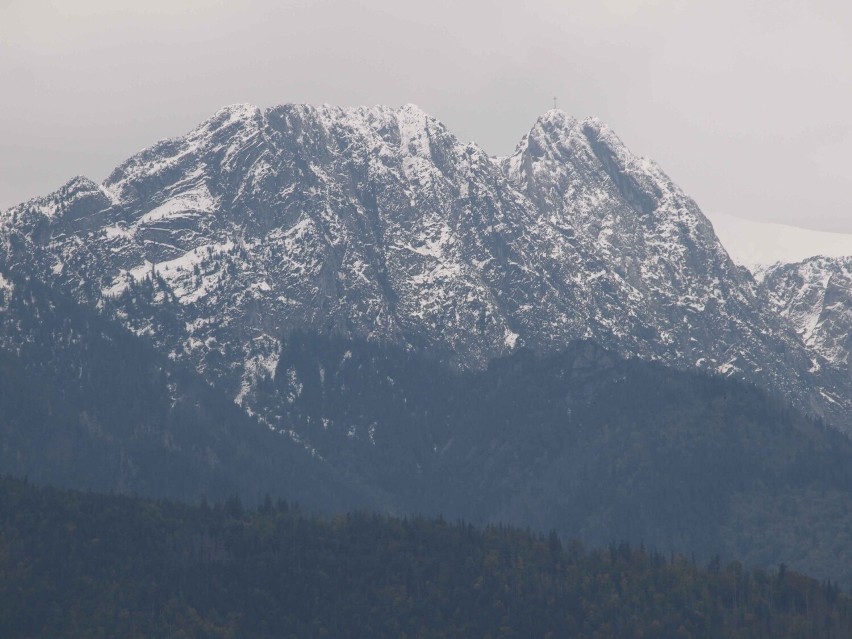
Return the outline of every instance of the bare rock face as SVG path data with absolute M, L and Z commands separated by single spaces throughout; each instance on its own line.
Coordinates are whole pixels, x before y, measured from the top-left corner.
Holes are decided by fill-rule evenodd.
M 762 312 L 752 279 L 732 263 L 710 225 L 695 203 L 673 184 L 654 162 L 632 155 L 610 129 L 596 120 L 577 121 L 555 110 L 540 119 L 512 156 L 502 162 L 507 175 L 542 212 L 543 223 L 564 239 L 564 252 L 571 257 L 576 290 L 583 293 L 584 324 L 598 327 L 593 336 L 613 348 L 678 365 L 693 365 L 723 374 L 737 373 L 764 377 L 767 384 L 779 384 L 782 369 L 807 367 L 808 359 L 782 322 L 770 313 Z
M 852 257 L 829 258 L 817 256 L 797 263 L 772 265 L 763 272 L 760 284 L 763 292 L 778 314 L 792 325 L 806 346 L 820 357 L 823 364 L 848 378 L 852 375 L 850 368 L 850 351 L 852 347 Z M 838 401 L 842 401 L 842 397 L 834 397 Z
M 439 122 L 415 107 L 344 108 L 285 105 L 264 110 L 243 105 L 224 108 L 186 136 L 158 143 L 120 165 L 101 186 L 79 177 L 53 194 L 7 210 L 0 223 L 0 260 L 6 267 L 59 281 L 79 299 L 114 317 L 136 333 L 148 335 L 171 358 L 185 360 L 251 412 L 261 414 L 275 428 L 285 427 L 256 387 L 275 374 L 281 340 L 295 328 L 389 342 L 426 353 L 460 368 L 477 368 L 522 345 L 543 352 L 558 350 L 575 338 L 591 339 L 619 353 L 751 380 L 846 428 L 852 392 L 820 349 L 809 348 L 748 275 L 732 263 L 700 209 L 653 162 L 633 155 L 605 125 L 594 119 L 578 121 L 557 110 L 543 115 L 509 158 L 490 158 L 475 144 L 463 144 Z

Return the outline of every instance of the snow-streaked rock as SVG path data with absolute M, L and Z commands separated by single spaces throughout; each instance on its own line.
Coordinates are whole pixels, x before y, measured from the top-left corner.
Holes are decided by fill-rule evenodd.
M 273 373 L 280 339 L 297 327 L 389 341 L 426 352 L 461 367 L 479 367 L 521 345 L 544 351 L 560 349 L 573 339 L 586 337 L 624 354 L 751 379 L 839 423 L 849 397 L 833 377 L 817 377 L 814 358 L 788 324 L 763 303 L 750 276 L 733 264 L 698 207 L 653 162 L 633 155 L 601 121 L 578 121 L 557 110 L 541 116 L 510 158 L 491 159 L 477 145 L 463 143 L 417 106 L 358 108 L 287 105 L 265 109 L 240 105 L 224 108 L 187 135 L 158 143 L 123 163 L 101 186 L 78 178 L 52 195 L 15 207 L 2 216 L 3 259 L 12 266 L 63 281 L 80 298 L 116 316 L 135 332 L 148 335 L 172 358 L 184 358 L 243 405 L 275 423 L 275 410 L 254 405 L 257 385 Z M 836 406 L 823 393 L 842 398 Z
M 770 301 L 779 314 L 791 323 L 806 345 L 831 365 L 848 374 L 852 344 L 852 257 L 814 257 L 800 262 L 791 264 L 778 264 L 770 267 L 764 272 L 761 285 Z

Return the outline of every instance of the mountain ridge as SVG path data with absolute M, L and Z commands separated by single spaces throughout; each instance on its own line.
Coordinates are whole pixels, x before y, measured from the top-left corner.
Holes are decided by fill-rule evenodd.
M 273 373 L 280 341 L 291 330 L 303 328 L 387 341 L 429 352 L 460 367 L 479 367 L 523 344 L 546 353 L 574 339 L 593 339 L 624 354 L 753 379 L 843 427 L 847 397 L 842 381 L 804 345 L 789 325 L 764 309 L 754 281 L 734 267 L 699 208 L 652 162 L 632 155 L 611 130 L 594 117 L 579 121 L 558 110 L 545 113 L 507 159 L 491 158 L 474 143 L 461 143 L 444 125 L 415 106 L 347 108 L 288 104 L 263 110 L 248 104 L 225 107 L 186 135 L 162 141 L 126 160 L 100 185 L 76 179 L 52 195 L 12 208 L 2 217 L 3 260 L 11 266 L 61 280 L 76 297 L 122 320 L 132 331 L 149 336 L 169 357 L 183 358 L 242 404 L 262 377 Z M 134 287 L 149 277 L 157 290 L 145 308 L 134 302 Z M 838 407 L 823 398 L 822 390 L 842 400 Z

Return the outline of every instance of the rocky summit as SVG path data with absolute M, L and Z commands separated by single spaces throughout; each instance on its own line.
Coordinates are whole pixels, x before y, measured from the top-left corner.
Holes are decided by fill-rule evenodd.
M 395 344 L 464 369 L 478 368 L 522 346 L 544 353 L 559 350 L 574 339 L 589 339 L 621 354 L 753 381 L 840 428 L 851 428 L 852 386 L 833 352 L 812 340 L 746 271 L 732 262 L 701 210 L 653 161 L 633 155 L 608 127 L 596 119 L 577 120 L 558 110 L 546 112 L 508 158 L 492 158 L 475 144 L 460 142 L 444 125 L 415 106 L 359 108 L 287 105 L 264 109 L 243 105 L 224 108 L 185 136 L 160 142 L 125 161 L 101 184 L 77 177 L 54 193 L 7 210 L 0 221 L 0 263 L 8 270 L 55 282 L 79 300 L 116 319 L 137 334 L 148 336 L 164 355 L 188 363 L 252 414 L 263 415 L 272 428 L 285 429 L 255 389 L 275 374 L 282 340 L 295 329 Z

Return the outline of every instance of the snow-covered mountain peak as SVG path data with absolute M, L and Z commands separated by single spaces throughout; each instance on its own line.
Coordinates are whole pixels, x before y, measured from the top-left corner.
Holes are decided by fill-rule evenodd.
M 222 127 L 237 122 L 244 122 L 252 120 L 262 114 L 262 110 L 258 106 L 248 103 L 238 103 L 225 106 L 219 109 L 208 119 L 196 128 L 196 131 Z
M 698 209 L 653 161 L 632 153 L 610 127 L 597 118 L 591 117 L 579 121 L 560 110 L 551 110 L 539 118 L 511 156 L 503 160 L 503 168 L 508 178 L 520 186 L 541 206 L 555 209 L 562 215 L 574 218 L 585 215 L 587 211 L 595 211 L 596 219 L 602 215 L 637 216 L 682 214 L 689 209 L 694 225 L 704 225 L 706 221 Z M 611 206 L 604 206 L 604 200 L 611 200 Z M 630 205 L 629 209 L 622 206 L 625 201 Z M 712 235 L 708 225 L 706 231 Z
M 140 183 L 160 175 L 156 182 L 168 181 L 178 172 L 188 173 L 200 169 L 207 175 L 214 167 L 206 166 L 213 160 L 229 173 L 239 168 L 233 161 L 244 159 L 244 150 L 250 147 L 262 152 L 264 162 L 277 153 L 277 145 L 295 143 L 306 155 L 327 157 L 358 152 L 387 158 L 396 153 L 430 159 L 436 144 L 442 147 L 444 157 L 451 147 L 459 150 L 463 147 L 442 123 L 412 103 L 395 108 L 385 106 L 363 107 L 341 107 L 328 105 L 286 104 L 262 110 L 251 104 L 239 104 L 222 108 L 186 135 L 164 140 L 130 158 L 116 169 L 104 183 L 109 189 L 132 202 L 139 196 Z
M 556 108 L 548 110 L 538 117 L 531 130 L 549 128 L 574 128 L 577 124 L 577 118 L 561 109 Z
M 58 189 L 58 194 L 65 195 L 73 195 L 75 192 L 86 191 L 99 188 L 99 185 L 89 178 L 81 175 L 73 177 Z
M 224 135 L 234 135 L 244 129 L 257 128 L 262 125 L 263 110 L 253 104 L 244 103 L 226 106 L 220 109 L 213 115 L 187 134 L 178 138 L 191 146 L 198 147 L 208 142 L 211 138 Z
M 605 122 L 593 115 L 580 120 L 559 109 L 551 109 L 537 119 L 530 131 L 521 141 L 508 161 L 514 172 L 529 168 L 529 161 L 549 162 L 548 168 L 558 170 L 579 163 L 591 164 L 600 163 L 607 172 L 631 173 L 641 177 L 643 181 L 655 181 L 670 182 L 658 165 L 651 159 L 634 154 Z
M 521 141 L 513 155 L 526 151 L 540 157 L 557 161 L 563 159 L 565 154 L 577 153 L 580 148 L 591 151 L 590 142 L 595 141 L 606 143 L 620 153 L 627 150 L 623 143 L 607 124 L 593 115 L 579 119 L 560 109 L 552 109 L 547 111 L 537 119 L 528 133 Z
M 402 114 L 403 113 L 419 119 L 434 119 L 434 118 L 417 105 L 413 103 L 406 103 L 398 108 L 397 112 Z
M 478 367 L 522 344 L 541 351 L 559 350 L 574 338 L 592 339 L 621 353 L 745 377 L 788 393 L 804 406 L 811 391 L 799 372 L 811 366 L 803 346 L 755 297 L 752 281 L 731 263 L 699 208 L 654 163 L 632 154 L 606 125 L 595 119 L 578 120 L 557 109 L 540 116 L 511 157 L 495 161 L 474 143 L 462 143 L 444 125 L 414 105 L 361 107 L 287 104 L 262 110 L 250 105 L 227 106 L 184 136 L 163 141 L 125 161 L 102 186 L 87 182 L 19 207 L 0 228 L 0 259 L 62 281 L 80 298 L 110 311 L 136 333 L 150 335 L 169 356 L 188 361 L 251 410 L 266 410 L 255 403 L 258 384 L 275 371 L 280 341 L 294 328 L 351 335 L 421 350 L 460 367 Z M 56 200 L 68 212 L 61 218 L 37 210 Z
M 443 126 L 415 105 L 407 104 L 400 108 L 396 113 L 396 117 L 401 139 L 400 149 L 406 152 L 424 157 L 431 157 L 432 153 L 430 144 L 432 132 L 443 133 Z
M 546 112 L 536 120 L 529 132 L 524 136 L 511 157 L 517 157 L 527 155 L 544 160 L 559 161 L 564 153 L 570 151 L 571 141 L 576 139 L 580 132 L 579 123 L 576 119 L 562 110 L 553 109 Z

